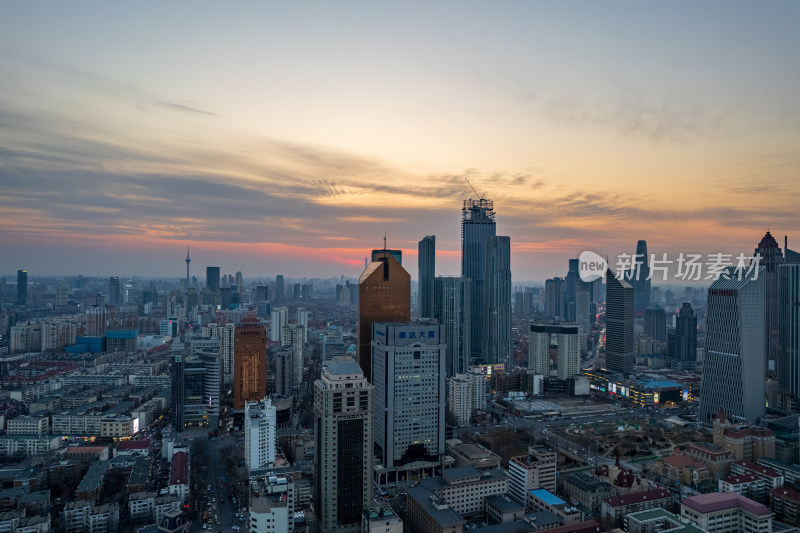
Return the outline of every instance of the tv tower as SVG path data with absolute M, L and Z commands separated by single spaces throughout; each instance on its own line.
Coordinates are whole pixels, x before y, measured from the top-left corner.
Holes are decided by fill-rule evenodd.
M 187 255 L 185 259 L 186 265 L 186 286 L 188 289 L 190 281 L 189 271 L 189 267 L 191 259 L 189 253 L 189 245 L 187 242 Z

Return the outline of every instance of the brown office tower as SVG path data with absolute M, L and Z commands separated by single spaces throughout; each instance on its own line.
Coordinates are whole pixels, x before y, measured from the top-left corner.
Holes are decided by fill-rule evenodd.
M 243 411 L 245 401 L 259 401 L 266 396 L 266 349 L 267 339 L 266 328 L 255 318 L 246 318 L 235 328 L 234 355 L 234 410 Z
M 389 252 L 382 252 L 375 255 L 375 260 L 368 265 L 360 277 L 359 282 L 358 362 L 366 377 L 371 382 L 371 338 L 373 322 L 410 322 L 410 275 Z

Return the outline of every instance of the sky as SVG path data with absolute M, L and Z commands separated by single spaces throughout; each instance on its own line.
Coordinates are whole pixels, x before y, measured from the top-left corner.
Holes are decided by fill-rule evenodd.
M 0 275 L 27 268 L 31 277 L 53 275 L 184 276 L 186 247 L 191 246 L 192 273 L 202 278 L 207 264 L 249 276 L 326 277 L 359 275 L 370 248 L 402 248 L 405 266 L 416 279 L 417 242 L 429 233 L 437 236 L 437 275 L 459 274 L 461 202 L 479 195 L 494 200 L 498 234 L 511 236 L 513 281 L 540 280 L 565 273 L 567 260 L 589 249 L 604 255 L 635 251 L 636 240 L 647 239 L 650 252 L 751 252 L 766 230 L 800 250 L 800 31 L 799 2 L 680 1 L 538 2 L 490 2 L 7 2 L 0 14 Z

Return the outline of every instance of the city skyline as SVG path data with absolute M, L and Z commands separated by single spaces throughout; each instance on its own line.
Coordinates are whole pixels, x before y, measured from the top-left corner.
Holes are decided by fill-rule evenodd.
M 459 274 L 459 206 L 476 192 L 496 202 L 498 234 L 510 235 L 513 280 L 542 280 L 562 273 L 567 260 L 587 248 L 604 253 L 633 252 L 635 241 L 646 238 L 652 251 L 751 252 L 753 237 L 769 228 L 778 238 L 800 232 L 793 206 L 800 190 L 796 175 L 800 134 L 799 77 L 794 52 L 800 45 L 795 29 L 800 9 L 795 3 L 763 7 L 744 3 L 644 5 L 622 2 L 600 5 L 507 2 L 501 8 L 446 3 L 379 6 L 360 3 L 356 12 L 325 5 L 246 4 L 238 11 L 211 6 L 146 6 L 62 5 L 8 5 L 0 29 L 0 111 L 0 205 L 3 210 L 0 272 L 7 275 L 26 267 L 32 276 L 70 274 L 183 277 L 183 249 L 190 244 L 195 276 L 207 264 L 260 276 L 290 271 L 301 276 L 360 275 L 365 258 L 387 233 L 389 247 L 402 250 L 410 273 L 416 271 L 416 244 L 424 235 L 437 234 L 437 275 Z

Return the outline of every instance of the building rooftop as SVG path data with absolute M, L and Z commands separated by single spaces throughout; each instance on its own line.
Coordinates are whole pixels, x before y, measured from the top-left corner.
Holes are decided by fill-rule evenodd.
M 780 498 L 793 500 L 795 502 L 800 503 L 800 492 L 784 486 L 785 487 L 778 487 L 770 491 L 771 498 L 779 497 Z
M 565 480 L 568 483 L 576 487 L 583 492 L 596 492 L 602 490 L 611 490 L 611 485 L 592 476 L 585 473 L 576 473 L 567 476 Z
M 741 495 L 731 492 L 725 492 L 721 493 L 712 493 L 696 495 L 685 499 L 681 504 L 702 513 L 707 513 L 740 507 L 745 510 L 758 515 L 766 515 L 772 512 L 765 506 Z
M 76 492 L 91 492 L 99 489 L 106 472 L 108 465 L 108 461 L 104 460 L 93 462 L 79 485 Z
M 170 485 L 184 484 L 188 483 L 188 454 L 185 452 L 177 452 L 173 455 L 170 476 Z
M 621 507 L 629 505 L 641 503 L 650 500 L 656 500 L 672 498 L 670 491 L 663 489 L 652 489 L 647 491 L 612 497 L 602 500 L 613 507 Z
M 725 478 L 720 481 L 731 484 L 735 484 L 750 483 L 759 481 L 761 478 L 753 474 L 743 474 L 741 475 L 737 475 L 729 476 Z
M 142 450 L 147 450 L 152 442 L 148 439 L 141 439 L 139 440 L 129 440 L 121 442 L 117 447 L 117 451 Z
M 408 497 L 412 499 L 429 514 L 439 527 L 451 527 L 465 524 L 466 522 L 458 513 L 442 502 L 440 502 L 432 492 L 423 486 L 409 488 L 407 492 Z
M 490 496 L 486 498 L 486 502 L 496 508 L 501 512 L 525 511 L 525 505 L 517 502 L 506 495 L 496 495 L 494 496 Z
M 363 375 L 363 371 L 355 360 L 349 357 L 336 357 L 327 362 L 326 366 L 326 372 L 331 375 L 352 375 L 354 374 Z
M 737 461 L 735 464 L 740 466 L 747 470 L 755 472 L 765 477 L 778 478 L 782 476 L 781 474 L 772 469 L 762 465 L 755 463 L 744 461 Z
M 548 505 L 555 506 L 566 505 L 566 502 L 562 500 L 547 490 L 545 489 L 535 489 L 528 492 L 538 498 Z

